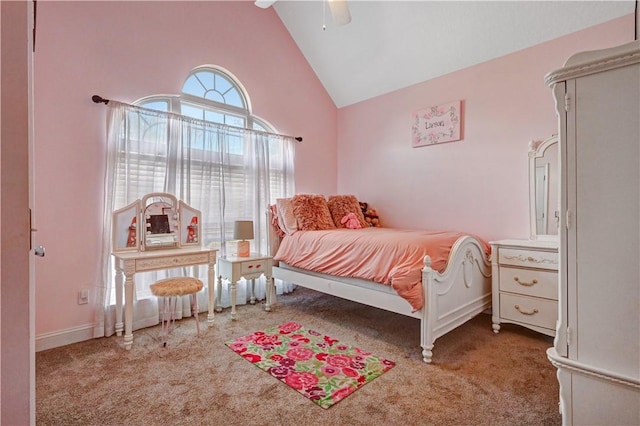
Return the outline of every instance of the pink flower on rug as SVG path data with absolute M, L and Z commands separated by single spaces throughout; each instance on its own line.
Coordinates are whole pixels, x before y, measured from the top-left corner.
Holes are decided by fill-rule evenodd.
M 317 386 L 313 386 L 304 390 L 304 394 L 310 399 L 316 401 L 321 399 L 325 397 L 326 396 L 326 392 L 321 388 Z
M 314 355 L 314 351 L 308 348 L 300 347 L 294 347 L 286 352 L 286 356 L 294 360 L 298 361 L 302 361 L 311 359 Z
M 255 336 L 253 341 L 256 345 L 263 346 L 273 346 L 278 345 L 280 344 L 279 340 L 279 336 L 275 335 L 264 334 L 262 335 L 257 335 Z
M 234 351 L 238 353 L 241 353 L 246 351 L 247 349 L 246 345 L 244 343 L 240 342 L 235 342 L 229 345 L 229 347 Z
M 253 363 L 256 363 L 261 361 L 262 359 L 262 357 L 258 355 L 249 353 L 242 355 L 244 358 Z
M 388 370 L 396 365 L 397 364 L 393 361 L 386 359 L 381 359 L 381 361 L 386 367 L 384 371 L 388 371 Z
M 299 390 L 315 386 L 318 382 L 318 378 L 313 374 L 305 372 L 294 372 L 285 377 L 285 382 L 294 389 Z
M 235 343 L 249 342 L 253 341 L 254 335 L 248 335 L 237 338 L 235 341 Z M 263 334 L 265 333 L 260 333 Z
M 330 345 L 331 346 L 338 341 L 337 339 L 333 339 L 328 336 L 324 336 L 324 341 Z
M 341 370 L 340 369 L 330 365 L 325 365 L 321 368 L 321 371 L 324 375 L 329 376 L 333 376 L 339 374 Z
M 301 334 L 296 334 L 291 336 L 289 336 L 293 339 L 294 339 L 299 342 L 309 343 L 310 341 L 308 338 Z
M 371 352 L 365 351 L 359 348 L 355 347 L 354 346 L 354 351 L 366 357 L 367 356 L 371 355 Z
M 349 377 L 358 377 L 359 375 L 359 374 L 356 370 L 347 367 L 342 369 L 342 373 Z
M 268 369 L 267 372 L 273 376 L 281 380 L 290 375 L 293 371 L 291 368 L 283 366 L 275 366 Z
M 278 327 L 280 331 L 281 334 L 288 334 L 293 332 L 301 328 L 301 325 L 294 322 L 288 322 L 283 324 Z
M 279 363 L 280 365 L 288 367 L 294 367 L 296 363 L 296 361 L 290 358 L 284 358 L 279 361 Z
M 329 347 L 331 345 L 329 345 L 325 342 L 316 342 L 316 346 L 321 349 L 325 349 Z
M 351 367 L 355 369 L 360 370 L 366 367 L 366 360 L 365 360 L 360 357 L 360 359 L 352 359 L 351 363 Z
M 332 393 L 331 397 L 334 403 L 339 401 L 343 399 L 352 393 L 352 392 L 356 390 L 356 388 L 348 387 L 344 387 L 337 390 Z
M 278 361 L 282 360 L 284 357 L 282 355 L 276 354 L 272 354 L 269 356 L 269 360 L 270 359 L 277 362 Z
M 342 351 L 346 351 L 349 350 L 349 346 L 342 344 L 336 346 L 336 350 Z
M 328 364 L 340 368 L 342 368 L 350 366 L 351 362 L 351 358 L 349 356 L 343 355 L 329 355 L 326 360 Z
M 319 353 L 317 353 L 315 357 L 316 357 L 316 359 L 321 361 L 325 361 L 328 355 L 327 353 L 323 352 Z

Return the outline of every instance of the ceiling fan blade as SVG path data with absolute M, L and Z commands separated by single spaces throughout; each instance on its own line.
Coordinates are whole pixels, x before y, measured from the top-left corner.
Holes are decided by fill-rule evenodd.
M 328 0 L 329 7 L 334 23 L 338 26 L 347 24 L 351 21 L 351 17 L 348 5 L 346 0 Z
M 277 0 L 255 0 L 255 5 L 261 8 L 265 8 L 265 9 L 273 5 Z

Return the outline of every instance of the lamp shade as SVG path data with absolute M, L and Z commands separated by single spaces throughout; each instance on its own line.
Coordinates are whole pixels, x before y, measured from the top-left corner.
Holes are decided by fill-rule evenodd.
M 253 221 L 235 221 L 234 226 L 234 231 L 233 238 L 236 240 L 250 240 L 254 239 Z

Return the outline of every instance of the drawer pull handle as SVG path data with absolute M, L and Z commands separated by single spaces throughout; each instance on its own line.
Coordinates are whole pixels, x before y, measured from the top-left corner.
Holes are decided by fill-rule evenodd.
M 253 265 L 248 265 L 249 270 L 250 269 L 253 268 Z
M 530 311 L 523 311 L 520 307 L 520 306 L 516 304 L 514 306 L 516 310 L 525 315 L 533 315 L 538 313 L 540 311 L 536 308 L 532 308 L 534 309 Z
M 261 266 L 262 265 L 258 264 L 257 263 L 256 268 L 260 268 Z
M 512 279 L 518 283 L 523 286 L 532 286 L 538 283 L 537 279 L 533 279 L 531 282 L 521 281 L 520 281 L 519 277 L 516 276 Z
M 536 259 L 530 256 L 526 259 L 529 261 L 531 261 L 531 262 L 536 260 Z

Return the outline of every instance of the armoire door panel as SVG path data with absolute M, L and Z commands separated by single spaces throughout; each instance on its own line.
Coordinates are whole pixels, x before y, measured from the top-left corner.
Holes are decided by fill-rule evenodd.
M 575 340 L 578 361 L 634 377 L 640 377 L 640 346 L 628 344 L 637 341 L 640 331 L 637 315 L 638 310 L 640 273 L 639 264 L 640 213 L 639 180 L 640 145 L 637 128 L 628 124 L 638 122 L 637 107 L 640 92 L 638 88 L 629 87 L 628 81 L 640 81 L 638 67 L 625 67 L 609 71 L 605 75 L 595 74 L 579 78 L 576 83 L 576 143 L 575 169 L 576 193 L 575 227 L 569 232 L 575 232 L 576 238 L 570 238 L 569 243 L 575 243 L 577 274 L 575 278 L 577 307 L 575 314 L 580 335 Z

